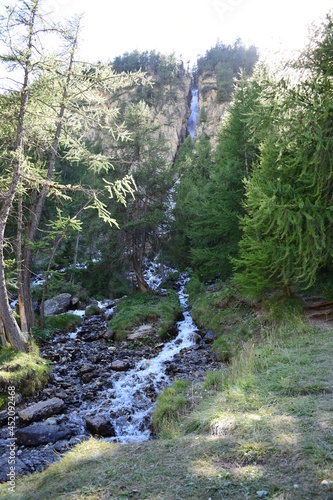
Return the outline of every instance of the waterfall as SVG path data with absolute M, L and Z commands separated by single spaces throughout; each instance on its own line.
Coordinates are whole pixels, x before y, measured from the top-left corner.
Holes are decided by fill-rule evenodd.
M 196 125 L 199 113 L 199 104 L 198 93 L 198 89 L 192 89 L 191 94 L 192 92 L 191 107 L 191 114 L 188 120 L 187 129 L 189 134 L 191 135 L 192 139 L 194 138 L 195 130 Z

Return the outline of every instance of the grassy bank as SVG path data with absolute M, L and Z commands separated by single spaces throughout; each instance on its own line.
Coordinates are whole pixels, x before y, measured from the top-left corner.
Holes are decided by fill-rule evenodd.
M 210 374 L 197 397 L 198 402 L 190 413 L 175 412 L 176 419 L 167 403 L 183 406 L 193 398 L 192 387 L 181 384 L 162 401 L 167 410 L 159 419 L 160 431 L 167 435 L 166 426 L 173 427 L 172 438 L 128 445 L 112 444 L 92 439 L 79 445 L 61 461 L 42 473 L 21 479 L 17 483 L 15 494 L 7 494 L 5 484 L 0 487 L 1 498 L 26 499 L 106 499 L 110 498 L 165 499 L 226 499 L 231 498 L 328 499 L 333 497 L 333 434 L 332 363 L 333 341 L 332 330 L 311 327 L 299 320 L 292 326 L 264 327 L 261 342 L 248 340 L 233 358 L 226 372 Z
M 7 386 L 15 386 L 16 391 L 24 396 L 29 396 L 40 390 L 49 378 L 51 371 L 51 367 L 49 363 L 39 355 L 39 349 L 35 344 L 31 344 L 29 353 L 24 353 L 19 351 L 15 351 L 11 348 L 1 348 L 0 353 L 0 411 L 6 407 L 7 391 Z

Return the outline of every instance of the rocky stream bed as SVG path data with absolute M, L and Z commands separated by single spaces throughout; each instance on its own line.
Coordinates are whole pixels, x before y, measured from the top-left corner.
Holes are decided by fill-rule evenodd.
M 115 303 L 105 303 L 100 315 L 84 317 L 82 325 L 73 332 L 56 334 L 41 346 L 41 354 L 52 362 L 53 373 L 49 382 L 40 393 L 31 398 L 23 398 L 17 393 L 16 416 L 16 476 L 42 470 L 49 464 L 60 459 L 71 447 L 93 435 L 100 438 L 122 442 L 140 441 L 153 438 L 150 431 L 152 410 L 160 390 L 171 384 L 174 379 L 181 378 L 197 384 L 203 379 L 207 371 L 220 368 L 220 364 L 214 357 L 211 347 L 213 336 L 211 332 L 200 332 L 192 321 L 187 307 L 185 295 L 180 296 L 184 311 L 184 319 L 177 324 L 178 336 L 174 340 L 164 343 L 158 338 L 155 324 L 142 325 L 129 334 L 126 341 L 115 342 L 107 324 L 113 312 Z M 7 412 L 0 412 L 0 480 L 5 482 L 8 466 L 9 440 L 7 425 Z

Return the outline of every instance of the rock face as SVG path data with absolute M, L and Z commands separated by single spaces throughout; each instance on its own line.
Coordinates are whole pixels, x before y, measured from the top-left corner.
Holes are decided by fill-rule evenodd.
M 50 316 L 59 314 L 67 311 L 71 304 L 71 298 L 72 298 L 71 294 L 67 293 L 63 293 L 56 296 L 51 299 L 46 300 L 44 306 L 44 312 L 45 316 Z
M 116 434 L 114 428 L 111 423 L 109 418 L 105 415 L 99 415 L 92 417 L 86 417 L 85 421 L 87 430 L 95 434 L 105 437 L 114 437 Z
M 171 165 L 172 164 L 176 156 L 181 143 L 185 140 L 187 132 L 187 122 L 191 112 L 189 104 L 189 98 L 191 86 L 191 79 L 189 76 L 185 76 L 179 80 L 178 85 L 174 91 L 173 98 L 166 100 L 164 104 L 159 106 L 157 109 L 151 109 L 151 114 L 156 125 L 160 125 L 160 132 L 165 136 L 168 147 L 167 158 Z
M 41 401 L 18 412 L 20 419 L 26 422 L 36 421 L 41 420 L 55 414 L 60 413 L 64 406 L 64 400 L 57 398 L 53 398 L 45 401 Z
M 70 429 L 62 425 L 47 425 L 40 423 L 36 423 L 29 426 L 17 430 L 16 433 L 17 444 L 32 447 L 38 446 L 43 444 L 54 443 L 57 441 L 70 438 L 72 433 Z
M 195 139 L 199 139 L 203 134 L 207 135 L 214 149 L 217 144 L 217 138 L 223 122 L 223 117 L 230 105 L 229 101 L 221 103 L 217 102 L 217 89 L 216 76 L 211 73 L 203 73 L 199 78 L 198 86 L 199 92 L 199 103 L 200 111 L 195 133 Z

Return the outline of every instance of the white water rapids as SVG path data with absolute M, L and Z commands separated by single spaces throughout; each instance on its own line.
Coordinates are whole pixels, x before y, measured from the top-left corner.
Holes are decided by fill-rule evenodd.
M 175 355 L 184 349 L 194 345 L 194 341 L 193 337 L 196 330 L 196 326 L 193 321 L 188 310 L 187 300 L 187 296 L 184 291 L 185 282 L 184 280 L 179 293 L 180 302 L 184 310 L 184 319 L 177 324 L 179 333 L 173 341 L 166 343 L 159 355 L 148 361 L 144 359 L 133 369 L 122 376 L 114 384 L 115 395 L 112 404 L 112 412 L 122 412 L 122 415 L 112 422 L 116 431 L 117 440 L 121 442 L 126 442 L 141 441 L 149 439 L 150 432 L 147 426 L 154 406 L 145 392 L 148 386 L 153 386 L 154 390 L 158 392 L 167 385 L 169 380 L 165 373 L 164 365 L 173 359 Z
M 104 439 L 117 441 L 123 443 L 144 441 L 150 439 L 150 429 L 151 417 L 155 404 L 156 395 L 164 388 L 170 384 L 170 379 L 165 372 L 169 362 L 173 360 L 178 353 L 195 345 L 195 334 L 197 328 L 190 315 L 187 299 L 187 295 L 184 290 L 189 277 L 181 275 L 178 282 L 180 286 L 178 293 L 183 312 L 184 320 L 177 322 L 178 336 L 173 340 L 164 344 L 163 348 L 155 358 L 143 359 L 137 362 L 135 367 L 125 372 L 112 373 L 112 388 L 101 390 L 96 396 L 93 404 L 81 401 L 80 409 L 72 413 L 70 420 L 80 426 L 83 432 L 85 417 L 101 415 L 108 418 L 114 428 L 116 437 Z M 157 288 L 161 280 L 156 271 L 156 266 L 152 264 L 146 276 L 147 280 L 152 288 Z M 74 340 L 77 334 L 73 333 L 69 336 Z

